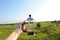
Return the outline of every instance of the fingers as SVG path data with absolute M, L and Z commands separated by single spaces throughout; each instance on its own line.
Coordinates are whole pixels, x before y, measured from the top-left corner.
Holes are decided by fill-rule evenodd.
M 26 22 L 24 21 L 22 24 L 21 30 L 24 31 L 25 30 L 25 26 Z

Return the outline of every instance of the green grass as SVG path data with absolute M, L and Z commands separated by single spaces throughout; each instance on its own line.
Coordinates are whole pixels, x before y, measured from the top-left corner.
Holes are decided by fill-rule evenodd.
M 35 25 L 35 36 L 29 36 L 28 37 L 27 32 L 23 32 L 18 38 L 17 40 L 60 40 L 60 23 L 57 27 L 56 24 L 57 23 L 45 22 L 41 22 L 40 25 L 41 23 L 41 27 L 37 28 L 36 24 L 38 23 L 35 23 L 34 27 Z M 17 27 L 19 25 L 16 24 L 14 25 L 1 25 L 0 28 L 0 40 L 4 40 L 9 34 L 10 36 L 10 33 L 14 31 Z M 27 25 L 26 25 L 27 27 L 29 26 Z
M 16 29 L 17 25 L 1 25 L 0 28 L 0 40 L 4 40 L 7 36 L 8 37 L 9 34 L 10 36 L 10 33 L 14 32 L 12 31 Z

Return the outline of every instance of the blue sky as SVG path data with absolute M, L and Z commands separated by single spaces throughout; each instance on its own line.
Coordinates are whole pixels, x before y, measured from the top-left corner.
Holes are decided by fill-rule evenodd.
M 0 0 L 0 24 L 5 23 L 14 23 L 26 20 L 27 19 L 29 14 L 31 14 L 33 18 L 37 21 L 46 21 L 55 20 L 59 20 L 60 18 L 59 12 L 60 14 L 59 9 L 60 11 L 60 5 L 58 4 L 60 4 L 59 0 Z M 53 12 L 53 10 L 54 10 L 54 11 Z

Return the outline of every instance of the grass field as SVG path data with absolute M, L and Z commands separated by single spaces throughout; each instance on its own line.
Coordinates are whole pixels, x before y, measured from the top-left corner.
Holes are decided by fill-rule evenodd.
M 27 32 L 23 32 L 18 38 L 17 40 L 60 40 L 60 24 L 59 22 L 58 27 L 56 23 L 46 22 L 40 22 L 41 27 L 37 27 L 37 23 L 35 23 L 35 36 L 29 36 L 28 37 Z M 4 40 L 9 34 L 10 36 L 10 32 L 11 33 L 19 26 L 17 24 L 11 25 L 12 24 L 7 25 L 9 24 L 5 25 L 0 25 L 0 40 Z

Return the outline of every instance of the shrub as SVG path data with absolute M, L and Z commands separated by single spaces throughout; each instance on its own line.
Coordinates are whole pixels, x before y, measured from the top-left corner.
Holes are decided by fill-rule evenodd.
M 37 27 L 41 27 L 40 23 L 37 23 Z

